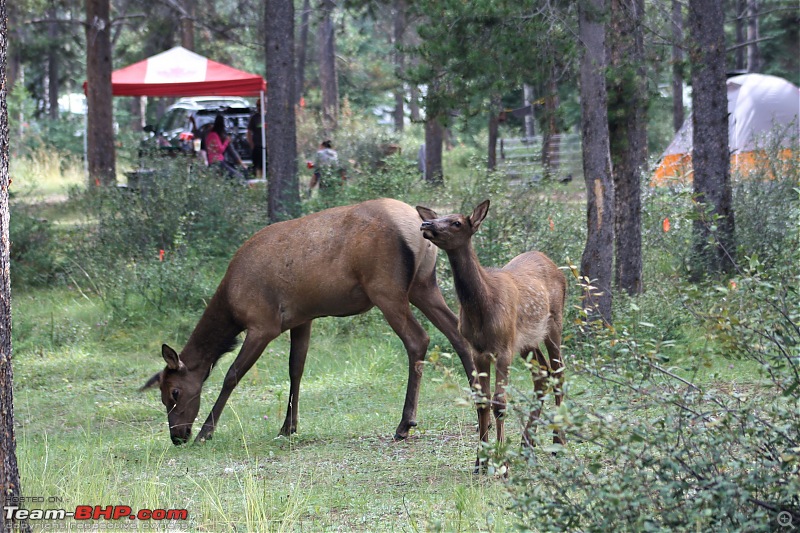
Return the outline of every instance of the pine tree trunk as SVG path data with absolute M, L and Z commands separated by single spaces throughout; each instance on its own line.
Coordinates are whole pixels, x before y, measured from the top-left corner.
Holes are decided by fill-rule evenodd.
M 683 65 L 683 13 L 682 8 L 683 4 L 683 0 L 672 0 L 672 37 L 673 41 L 672 50 L 672 75 L 673 117 L 673 128 L 676 133 L 681 128 L 685 119 L 683 97 L 684 72 Z
M 59 109 L 58 105 L 59 93 L 59 65 L 60 49 L 58 43 L 58 36 L 59 30 L 57 22 L 48 22 L 48 52 L 47 61 L 48 93 L 48 115 L 51 120 L 58 120 L 59 116 Z M 57 15 L 54 9 L 48 12 L 48 16 L 54 21 Z
M 444 132 L 444 128 L 435 116 L 426 119 L 425 126 L 425 170 L 424 174 L 425 180 L 429 183 L 439 185 L 443 184 L 443 167 L 442 163 Z
M 528 84 L 523 84 L 524 106 L 529 109 L 524 118 L 525 130 L 525 134 L 526 138 L 533 138 L 535 134 L 535 118 L 533 113 L 534 90 L 532 85 Z
M 693 149 L 692 158 L 694 191 L 700 213 L 694 223 L 696 260 L 692 273 L 693 279 L 699 279 L 707 272 L 729 271 L 734 266 L 729 255 L 734 253 L 734 219 L 730 178 L 730 165 L 728 149 L 728 121 L 725 59 L 726 50 L 724 28 L 724 18 L 721 5 L 717 0 L 689 0 L 689 15 L 691 39 L 691 59 L 693 94 Z M 713 236 L 714 244 L 709 245 L 709 241 Z
M 497 164 L 497 145 L 499 129 L 499 114 L 502 110 L 502 102 L 500 97 L 494 96 L 492 100 L 488 124 L 488 144 L 487 167 L 490 172 L 496 170 Z
M 183 6 L 183 13 L 181 17 L 181 46 L 189 50 L 195 50 L 195 34 L 194 30 L 195 8 L 195 0 L 182 0 Z
M 88 106 L 87 127 L 87 154 L 90 185 L 113 185 L 116 179 L 111 77 L 112 63 L 110 36 L 110 0 L 86 0 L 87 25 L 86 30 L 87 54 L 87 102 Z
M 759 13 L 758 0 L 750 0 L 748 7 L 747 38 L 748 43 L 747 50 L 747 72 L 752 73 L 760 72 L 761 66 L 761 60 L 758 43 L 759 35 Z
M 322 0 L 321 7 L 321 19 L 319 27 L 319 73 L 322 98 L 322 105 L 323 127 L 329 132 L 334 131 L 337 127 L 339 106 L 338 101 L 338 84 L 335 57 L 335 39 L 333 19 L 333 13 L 335 5 L 334 0 Z
M 296 96 L 296 101 L 299 103 L 303 95 L 305 82 L 305 73 L 307 49 L 308 45 L 309 22 L 311 10 L 310 5 L 310 0 L 303 0 L 300 29 L 300 37 L 298 47 L 297 67 Z
M 615 215 L 615 286 L 631 295 L 638 294 L 643 291 L 642 272 L 641 206 L 641 177 L 647 158 L 646 125 L 646 81 L 643 28 L 644 16 L 644 0 L 611 0 L 611 27 L 609 32 L 611 55 L 611 81 L 609 89 L 609 132 L 614 181 Z
M 405 93 L 404 84 L 401 77 L 405 69 L 405 53 L 400 49 L 404 44 L 404 36 L 406 24 L 406 0 L 394 0 L 393 28 L 394 54 L 394 63 L 396 76 L 398 81 L 394 96 L 395 104 L 393 114 L 394 126 L 395 132 L 402 132 L 404 129 L 405 115 Z
M 18 505 L 21 494 L 20 481 L 16 453 L 13 401 L 13 391 L 11 309 L 9 217 L 9 139 L 7 102 L 8 86 L 4 82 L 0 84 L 0 485 L 2 492 L 0 499 L 4 508 L 0 514 L 0 531 L 31 531 L 28 522 L 6 517 L 5 507 Z M 8 37 L 6 0 L 0 0 L 0 80 L 6 80 L 6 66 Z
M 545 123 L 542 148 L 542 162 L 546 179 L 551 179 L 557 174 L 560 167 L 560 140 L 557 123 L 557 112 L 559 105 L 558 85 L 557 84 L 555 63 L 553 62 L 550 66 L 548 74 L 545 101 Z
M 297 173 L 296 127 L 295 118 L 295 88 L 296 74 L 294 66 L 294 3 L 280 0 L 266 0 L 265 5 L 265 23 L 266 69 L 269 92 L 265 110 L 266 120 L 269 127 L 267 134 L 267 149 L 269 154 L 268 177 L 268 215 L 271 222 L 293 218 L 299 215 L 300 202 Z
M 614 240 L 614 188 L 611 173 L 607 111 L 607 95 L 605 75 L 607 64 L 605 42 L 605 29 L 602 21 L 606 11 L 606 0 L 588 0 L 579 5 L 579 36 L 584 48 L 580 68 L 581 121 L 583 151 L 583 168 L 587 194 L 587 239 L 581 260 L 580 273 L 591 285 L 584 288 L 583 306 L 591 319 L 602 319 L 610 324 L 612 316 L 613 248 Z
M 732 2 L 735 12 L 735 29 L 736 43 L 737 47 L 735 51 L 735 69 L 740 72 L 745 70 L 745 49 L 746 29 L 745 20 L 747 12 L 748 0 L 735 0 Z M 673 0 L 675 3 L 679 0 Z

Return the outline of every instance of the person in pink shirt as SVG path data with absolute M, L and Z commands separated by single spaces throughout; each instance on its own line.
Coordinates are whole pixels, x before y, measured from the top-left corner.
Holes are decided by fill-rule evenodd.
M 205 141 L 208 162 L 209 166 L 218 166 L 224 169 L 231 178 L 237 177 L 241 177 L 240 172 L 230 163 L 226 160 L 225 156 L 226 152 L 232 156 L 243 169 L 245 165 L 238 153 L 231 145 L 231 137 L 227 135 L 225 127 L 225 121 L 223 115 L 218 114 L 215 119 L 212 129 L 207 133 Z

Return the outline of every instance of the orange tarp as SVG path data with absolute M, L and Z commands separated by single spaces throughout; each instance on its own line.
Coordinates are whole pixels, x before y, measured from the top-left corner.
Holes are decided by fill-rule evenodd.
M 782 173 L 782 168 L 773 168 L 776 163 L 781 167 L 790 164 L 793 156 L 792 150 L 787 148 L 780 151 L 778 157 L 773 160 L 762 150 L 752 151 L 731 155 L 731 172 L 743 176 L 748 176 L 751 172 L 761 169 L 770 180 L 775 178 L 774 172 Z M 693 172 L 690 154 L 670 154 L 665 156 L 652 176 L 651 185 L 656 186 L 667 186 L 675 184 L 682 184 L 691 182 Z

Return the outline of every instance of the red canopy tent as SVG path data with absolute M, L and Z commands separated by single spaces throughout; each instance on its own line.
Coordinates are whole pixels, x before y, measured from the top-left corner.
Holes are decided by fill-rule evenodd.
M 242 71 L 211 60 L 180 46 L 176 47 L 121 69 L 112 72 L 112 92 L 113 96 L 158 97 L 204 96 L 242 96 L 259 97 L 261 102 L 261 119 L 264 123 L 266 82 L 262 76 Z M 261 128 L 262 136 L 262 176 L 266 177 L 266 143 L 264 128 Z M 86 82 L 83 91 L 86 92 Z
M 124 68 L 112 72 L 112 91 L 114 96 L 147 96 L 158 97 L 203 96 L 259 96 L 266 88 L 266 82 L 261 76 L 245 72 L 211 60 L 182 47 L 178 46 Z

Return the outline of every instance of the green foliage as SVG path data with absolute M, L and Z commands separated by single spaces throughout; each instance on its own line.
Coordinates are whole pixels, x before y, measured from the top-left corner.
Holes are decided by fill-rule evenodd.
M 796 523 L 800 517 L 800 350 L 800 233 L 800 213 L 795 191 L 783 196 L 784 216 L 794 230 L 783 236 L 782 261 L 765 264 L 753 257 L 738 266 L 739 275 L 722 285 L 679 286 L 637 299 L 618 299 L 614 328 L 578 322 L 580 332 L 566 349 L 577 354 L 569 371 L 568 402 L 542 419 L 542 427 L 566 429 L 569 443 L 552 458 L 541 454 L 554 448 L 499 455 L 498 461 L 513 460 L 510 492 L 521 524 L 536 524 L 537 531 L 709 531 L 776 531 L 790 518 Z M 517 407 L 524 413 L 536 406 L 531 398 Z M 697 339 L 680 336 L 690 331 Z M 731 374 L 736 366 L 744 373 Z
M 10 257 L 13 267 L 11 271 L 14 285 L 28 285 L 35 286 L 49 284 L 57 277 L 61 269 L 55 233 L 52 224 L 47 220 L 37 215 L 36 208 L 16 202 L 11 204 L 9 239 L 11 244 Z
M 141 173 L 135 181 L 131 176 L 128 188 L 95 188 L 82 192 L 74 189 L 71 200 L 87 217 L 85 232 L 72 245 L 66 270 L 70 282 L 86 293 L 98 294 L 114 319 L 124 321 L 161 315 L 174 308 L 200 310 L 204 300 L 211 296 L 224 266 L 241 243 L 263 225 L 263 191 L 250 190 L 214 172 L 187 168 L 186 161 L 165 159 L 153 162 L 153 173 Z
M 733 204 L 736 228 L 737 257 L 742 261 L 747 257 L 756 257 L 769 266 L 783 264 L 791 257 L 791 251 L 797 247 L 800 228 L 797 215 L 800 210 L 800 199 L 794 191 L 800 184 L 800 157 L 786 150 L 782 150 L 781 146 L 798 146 L 797 139 L 787 139 L 775 134 L 767 146 L 759 147 L 755 152 L 755 164 L 751 170 L 735 172 L 732 177 L 733 185 Z
M 238 246 L 257 229 L 263 225 L 263 206 L 256 203 L 255 193 L 211 170 L 187 167 L 185 160 L 164 159 L 152 163 L 152 171 L 141 172 L 128 188 L 93 188 L 85 192 L 76 192 L 73 200 L 80 203 L 92 223 L 96 223 L 96 231 L 88 235 L 87 252 L 96 257 L 103 257 L 113 263 L 119 257 L 127 258 L 156 257 L 161 249 L 169 251 L 187 247 L 200 254 L 212 257 L 229 257 Z

